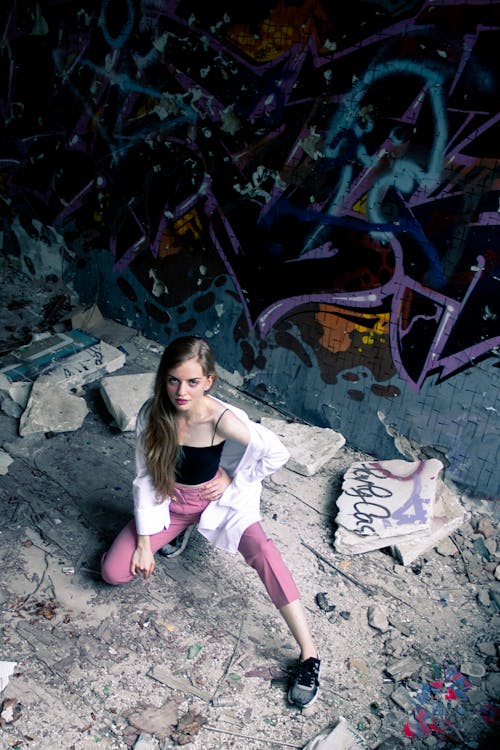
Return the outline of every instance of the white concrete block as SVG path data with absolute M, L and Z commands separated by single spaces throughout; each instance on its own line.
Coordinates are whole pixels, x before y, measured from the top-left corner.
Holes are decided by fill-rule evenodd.
M 341 554 L 358 554 L 382 548 L 389 547 L 396 559 L 404 565 L 409 565 L 416 559 L 430 549 L 436 546 L 439 542 L 465 523 L 468 515 L 461 505 L 458 499 L 439 477 L 429 526 L 418 531 L 414 531 L 410 534 L 395 535 L 391 537 L 374 535 L 363 537 L 339 526 L 335 535 L 335 550 Z
M 143 373 L 145 374 L 125 375 L 103 378 L 100 383 L 100 391 L 105 404 L 120 430 L 127 431 L 135 429 L 138 412 L 147 399 L 152 396 L 155 378 L 155 373 Z
M 12 417 L 19 418 L 26 407 L 28 401 L 32 383 L 23 381 L 15 382 L 11 382 L 5 375 L 0 373 L 0 405 L 3 412 Z
M 0 448 L 0 475 L 6 475 L 8 472 L 8 468 L 13 461 L 14 460 L 7 452 Z
M 19 434 L 23 436 L 40 432 L 60 432 L 73 431 L 80 428 L 88 411 L 85 400 L 68 392 L 65 388 L 56 385 L 50 377 L 43 376 L 35 381 L 32 388 L 27 406 L 21 417 L 19 427 Z
M 45 371 L 43 378 L 49 378 L 56 385 L 68 388 L 77 388 L 99 379 L 108 373 L 114 372 L 124 366 L 126 359 L 125 353 L 103 341 L 98 341 L 97 343 L 64 359 L 59 363 L 52 366 Z
M 329 428 L 324 428 L 288 422 L 284 420 L 267 417 L 263 417 L 260 423 L 276 434 L 281 440 L 290 453 L 290 458 L 286 466 L 299 474 L 306 476 L 312 476 L 320 470 L 333 458 L 337 455 L 345 443 L 345 438 L 340 434 Z

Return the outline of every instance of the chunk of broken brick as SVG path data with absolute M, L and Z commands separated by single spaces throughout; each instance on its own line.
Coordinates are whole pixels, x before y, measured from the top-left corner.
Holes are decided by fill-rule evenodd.
M 178 745 L 187 745 L 199 731 L 202 726 L 207 722 L 207 719 L 200 714 L 190 710 L 180 718 L 175 729 L 171 733 L 171 739 Z

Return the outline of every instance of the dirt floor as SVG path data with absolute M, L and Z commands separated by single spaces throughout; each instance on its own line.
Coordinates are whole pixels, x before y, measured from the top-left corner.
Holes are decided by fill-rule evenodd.
M 99 580 L 99 558 L 131 513 L 134 436 L 115 427 L 94 382 L 82 389 L 90 412 L 75 432 L 18 436 L 18 419 L 0 412 L 1 447 L 14 459 L 0 480 L 0 536 L 2 629 L 1 660 L 17 663 L 0 698 L 0 749 L 75 750 L 132 748 L 170 748 L 187 741 L 191 750 L 255 750 L 287 747 L 300 748 L 343 716 L 370 748 L 423 748 L 491 748 L 498 730 L 500 714 L 498 502 L 459 495 L 469 519 L 449 540 L 404 568 L 385 550 L 349 557 L 336 554 L 333 543 L 336 508 L 343 472 L 363 455 L 347 447 L 314 477 L 303 477 L 284 467 L 264 483 L 263 525 L 277 543 L 296 578 L 322 657 L 321 695 L 316 703 L 304 713 L 286 704 L 287 671 L 296 664 L 296 646 L 254 572 L 238 558 L 213 548 L 196 533 L 182 556 L 172 560 L 159 557 L 152 578 L 114 589 Z M 73 303 L 57 285 L 37 288 L 5 264 L 2 274 L 3 316 L 1 323 L 2 354 L 65 317 Z M 161 347 L 138 335 L 124 345 L 128 361 L 118 374 L 155 371 Z M 274 411 L 219 381 L 216 393 L 246 409 L 255 420 Z

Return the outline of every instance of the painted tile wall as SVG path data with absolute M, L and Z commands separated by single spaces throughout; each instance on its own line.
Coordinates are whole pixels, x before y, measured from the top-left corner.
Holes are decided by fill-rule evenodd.
M 196 3 L 168 0 L 104 0 L 100 3 L 15 0 L 3 21 L 0 64 L 3 143 L 0 162 L 4 251 L 19 256 L 28 273 L 70 278 L 83 299 L 97 299 L 102 311 L 165 342 L 177 334 L 194 332 L 210 339 L 222 364 L 249 391 L 306 421 L 340 430 L 352 445 L 382 457 L 436 455 L 448 465 L 446 476 L 483 495 L 499 497 L 499 384 L 500 68 L 500 2 L 473 0 L 328 2 L 280 0 Z

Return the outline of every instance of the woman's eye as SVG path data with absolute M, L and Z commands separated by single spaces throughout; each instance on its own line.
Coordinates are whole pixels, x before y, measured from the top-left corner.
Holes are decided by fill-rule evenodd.
M 173 385 L 173 384 L 177 383 L 177 379 L 172 377 L 169 377 L 167 381 L 168 383 Z
M 191 380 L 189 381 L 191 386 L 195 386 L 199 384 L 199 380 Z

